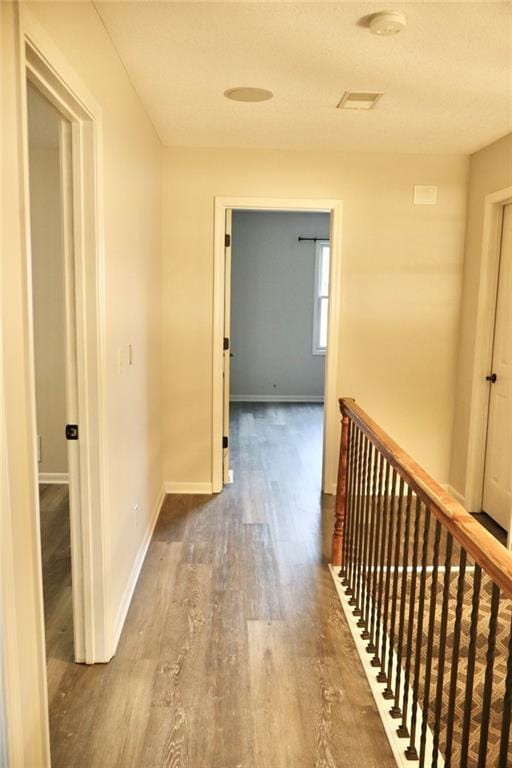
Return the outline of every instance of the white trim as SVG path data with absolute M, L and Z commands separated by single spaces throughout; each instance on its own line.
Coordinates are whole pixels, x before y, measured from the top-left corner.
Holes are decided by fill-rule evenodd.
M 145 533 L 138 550 L 127 584 L 123 593 L 113 626 L 112 656 L 116 652 L 120 637 L 123 629 L 133 596 L 147 553 L 162 507 L 166 492 L 163 484 L 153 509 L 153 513 L 148 525 Z
M 489 400 L 489 386 L 484 377 L 489 373 L 492 362 L 492 350 L 496 312 L 497 290 L 499 271 L 501 225 L 504 205 L 512 201 L 512 186 L 485 196 L 482 247 L 478 282 L 479 290 L 475 324 L 474 360 L 473 365 L 465 487 L 464 494 L 468 511 L 472 513 L 481 512 L 483 487 Z
M 464 496 L 451 485 L 449 484 L 442 484 L 442 487 L 451 495 L 456 499 L 456 501 L 466 508 L 466 504 Z
M 330 261 L 328 338 L 325 368 L 325 377 L 322 487 L 325 493 L 336 484 L 340 425 L 337 397 L 338 350 L 340 334 L 341 304 L 341 246 L 343 202 L 339 200 L 324 199 L 263 198 L 239 197 L 214 197 L 214 276 L 212 357 L 213 361 L 212 408 L 212 492 L 221 492 L 223 487 L 223 455 L 222 446 L 223 424 L 223 356 L 224 320 L 224 253 L 225 213 L 227 209 L 247 210 L 330 212 Z
M 4 656 L 4 645 L 3 636 L 4 634 L 3 625 L 2 596 L 0 592 L 0 767 L 4 768 L 8 767 L 7 741 L 7 721 L 5 687 Z
M 246 394 L 239 395 L 234 394 L 230 395 L 230 402 L 263 402 L 302 403 L 324 403 L 324 395 L 266 395 Z
M 105 376 L 105 326 L 103 230 L 102 135 L 102 110 L 50 38 L 26 8 L 22 7 L 22 31 L 24 47 L 22 59 L 21 83 L 24 108 L 23 114 L 25 194 L 25 225 L 27 242 L 29 353 L 32 376 L 34 355 L 31 307 L 30 256 L 30 220 L 28 190 L 28 130 L 26 108 L 26 79 L 32 82 L 71 124 L 70 149 L 70 164 L 63 172 L 70 174 L 73 200 L 73 225 L 71 251 L 76 308 L 76 380 L 67 385 L 67 395 L 73 394 L 74 403 L 68 401 L 68 410 L 74 407 L 80 429 L 80 438 L 74 452 L 70 452 L 70 493 L 76 503 L 70 504 L 75 661 L 90 663 L 109 661 L 112 655 L 112 645 L 108 569 L 106 559 L 108 550 L 109 532 L 105 515 L 104 478 L 108 476 L 103 431 L 106 409 Z M 32 417 L 34 460 L 37 464 L 35 405 Z
M 330 245 L 329 240 L 325 239 L 315 241 L 315 261 L 313 302 L 314 300 L 312 339 L 312 354 L 316 356 L 318 355 L 325 356 L 327 351 L 327 347 L 322 347 L 318 344 L 319 338 L 320 302 L 323 299 L 329 299 L 329 294 L 325 295 L 320 294 L 319 288 L 320 278 L 320 267 L 322 248 L 328 245 L 329 251 L 329 263 L 330 261 Z
M 349 628 L 363 668 L 381 720 L 396 763 L 399 768 L 408 768 L 415 763 L 405 758 L 405 749 L 408 743 L 408 739 L 398 737 L 397 730 L 400 721 L 391 717 L 390 712 L 390 701 L 383 698 L 382 692 L 387 685 L 376 682 L 376 669 L 371 666 L 371 655 L 366 651 L 367 641 L 361 638 L 361 630 L 357 625 L 357 620 L 354 616 L 337 574 L 338 569 L 329 564 L 329 569 Z M 433 738 L 431 729 L 427 726 L 425 755 L 432 755 L 433 745 Z M 442 754 L 439 750 L 437 765 L 442 768 L 445 763 Z M 392 665 L 392 671 L 396 668 L 397 661 L 396 654 L 393 654 Z M 417 704 L 418 723 L 421 723 L 421 709 Z M 402 675 L 400 701 L 404 687 L 404 675 Z M 408 699 L 412 702 L 412 690 Z
M 164 482 L 165 494 L 186 494 L 209 495 L 213 493 L 211 482 L 183 482 L 168 481 Z
M 39 473 L 38 480 L 39 484 L 69 484 L 69 477 L 68 473 L 44 472 L 46 473 Z
M 2 115 L 2 257 L 0 269 L 4 280 L 4 247 L 12 252 L 5 262 L 15 281 L 10 288 L 15 294 L 13 304 L 17 316 L 6 326 L 12 331 L 15 327 L 17 355 L 13 373 L 2 363 L 1 439 L 2 443 L 2 495 L 0 501 L 0 587 L 2 593 L 6 684 L 7 742 L 10 764 L 16 766 L 36 765 L 41 768 L 50 768 L 50 757 L 42 576 L 37 478 L 37 437 L 35 427 L 34 357 L 30 355 L 31 331 L 31 312 L 27 282 L 30 277 L 30 266 L 27 225 L 28 173 L 27 116 L 23 27 L 20 3 L 2 3 L 0 23 L 2 54 L 6 65 L 1 74 L 2 109 L 6 108 L 5 123 Z M 15 382 L 18 400 L 13 402 Z M 13 220 L 3 221 L 6 212 Z M 27 711 L 30 690 L 30 717 Z M 3 328 L 2 344 L 7 337 Z M 2 305 L 2 322 L 6 310 Z M 10 162 L 3 162 L 6 154 Z M 6 355 L 13 354 L 8 347 Z

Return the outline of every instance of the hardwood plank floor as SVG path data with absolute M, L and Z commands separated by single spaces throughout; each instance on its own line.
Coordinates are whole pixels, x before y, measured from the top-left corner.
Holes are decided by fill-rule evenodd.
M 332 528 L 333 498 L 320 495 L 322 409 L 319 405 L 233 404 L 231 440 L 235 483 L 216 496 L 167 496 L 132 603 L 116 657 L 109 664 L 86 667 L 64 660 L 50 709 L 53 768 L 297 768 L 390 768 L 395 765 L 326 566 Z
M 55 695 L 67 666 L 73 659 L 73 632 L 71 574 L 70 530 L 68 486 L 43 484 L 39 488 L 41 525 L 41 551 L 42 555 L 46 650 L 49 706 L 52 707 Z

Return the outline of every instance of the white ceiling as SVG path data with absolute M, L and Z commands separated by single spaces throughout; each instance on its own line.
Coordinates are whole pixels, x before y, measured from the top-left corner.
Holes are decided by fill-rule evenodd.
M 512 130 L 512 6 L 511 2 L 417 3 L 293 2 L 135 2 L 127 1 L 95 3 L 135 87 L 164 144 L 186 146 L 297 148 L 330 148 L 348 151 L 377 151 L 470 153 Z M 370 33 L 362 19 L 375 11 L 389 9 L 406 11 L 409 27 L 397 37 L 378 38 Z M 345 90 L 381 91 L 385 94 L 373 111 L 365 112 L 336 110 L 336 105 Z M 273 90 L 273 100 L 254 104 L 230 102 L 222 96 L 226 89 L 238 86 L 254 86 Z

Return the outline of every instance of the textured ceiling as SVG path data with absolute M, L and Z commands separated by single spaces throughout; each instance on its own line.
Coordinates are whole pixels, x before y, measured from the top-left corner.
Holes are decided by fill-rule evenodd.
M 470 153 L 512 130 L 512 3 L 393 3 L 388 6 L 374 3 L 173 2 L 96 2 L 95 3 L 135 87 L 164 144 L 174 146 L 301 148 L 332 148 L 350 151 L 377 151 Z M 379 38 L 369 33 L 362 18 L 387 7 L 407 13 L 408 28 L 396 37 Z M 373 111 L 337 111 L 336 106 L 345 90 L 381 91 L 385 94 Z M 275 95 L 271 101 L 254 104 L 230 102 L 223 97 L 224 90 L 238 86 L 253 86 L 271 89 Z

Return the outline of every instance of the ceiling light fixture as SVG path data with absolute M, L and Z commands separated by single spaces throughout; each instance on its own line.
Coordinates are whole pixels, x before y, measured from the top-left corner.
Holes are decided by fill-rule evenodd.
M 260 102 L 268 100 L 273 97 L 273 93 L 270 91 L 265 89 L 250 87 L 237 87 L 235 88 L 231 88 L 224 92 L 225 97 L 232 100 L 242 102 Z
M 372 15 L 369 19 L 369 28 L 372 33 L 379 36 L 389 36 L 397 34 L 407 26 L 407 17 L 403 13 L 396 11 L 384 11 Z

